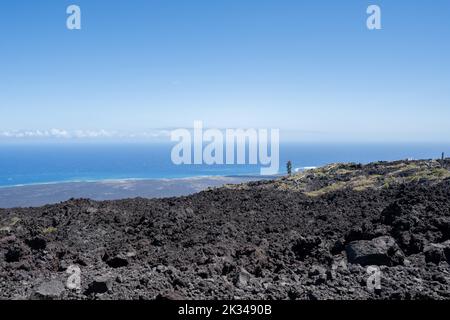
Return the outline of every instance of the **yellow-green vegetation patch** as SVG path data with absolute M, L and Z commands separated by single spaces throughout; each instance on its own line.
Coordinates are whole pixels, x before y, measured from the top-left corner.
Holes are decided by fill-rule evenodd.
M 444 168 L 434 168 L 432 169 L 431 169 L 419 171 L 408 177 L 407 176 L 407 181 L 410 182 L 416 182 L 426 180 L 439 180 L 444 179 L 448 177 L 450 177 L 450 171 Z
M 315 197 L 323 195 L 332 192 L 340 190 L 347 188 L 350 188 L 356 191 L 362 191 L 366 190 L 370 188 L 376 188 L 379 184 L 382 179 L 382 175 L 371 175 L 369 176 L 358 176 L 353 178 L 349 181 L 342 181 L 336 182 L 332 184 L 317 190 L 312 191 L 305 193 L 309 196 Z
M 320 189 L 309 192 L 306 192 L 305 194 L 312 197 L 316 197 L 335 191 L 341 190 L 345 188 L 347 184 L 348 183 L 342 182 L 337 182 L 330 185 Z
M 399 180 L 395 178 L 390 176 L 387 176 L 383 178 L 382 184 L 382 188 L 384 188 L 386 189 L 390 187 L 399 183 L 401 182 Z
M 355 172 L 355 170 L 351 170 L 342 168 L 340 170 L 339 168 L 336 172 L 336 174 L 341 175 L 347 175 L 351 174 Z
M 11 219 L 10 226 L 14 226 L 15 225 L 19 222 L 21 221 L 21 219 L 17 217 L 14 217 Z
M 404 167 L 410 164 L 405 163 L 401 162 L 403 163 L 391 164 L 386 164 L 385 167 L 391 169 L 399 169 Z
M 284 182 L 282 182 L 280 183 L 276 186 L 277 191 L 278 190 L 285 191 L 293 189 L 293 186 Z
M 382 180 L 382 176 L 380 175 L 372 175 L 368 176 L 360 176 L 351 180 L 350 184 L 354 191 L 363 191 L 367 189 L 376 187 L 380 180 Z
M 46 227 L 48 228 L 44 228 L 42 231 L 43 234 L 49 234 L 57 232 L 57 228 L 53 227 Z
M 444 168 L 435 168 L 433 169 L 432 169 L 431 173 L 433 177 L 441 178 L 445 178 L 450 177 L 450 171 Z
M 8 222 L 7 220 L 2 222 L 2 225 L 0 225 L 0 231 L 5 232 L 11 232 L 12 228 L 13 227 L 18 223 L 22 220 L 21 219 L 17 217 L 12 217 Z

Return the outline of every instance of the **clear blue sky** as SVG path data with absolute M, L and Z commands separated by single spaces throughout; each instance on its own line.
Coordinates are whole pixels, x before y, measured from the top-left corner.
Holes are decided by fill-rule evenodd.
M 96 0 L 2 0 L 0 6 L 0 132 L 26 130 L 96 130 L 144 131 L 156 128 L 193 126 L 193 120 L 203 120 L 207 127 L 256 127 L 279 128 L 301 140 L 380 141 L 450 141 L 450 1 L 442 0 L 381 1 L 347 0 L 310 1 L 296 0 L 116 0 L 112 1 Z M 369 4 L 379 4 L 382 10 L 382 31 L 369 31 L 366 27 L 366 9 Z M 66 30 L 66 7 L 71 4 L 80 5 L 82 12 L 82 31 Z

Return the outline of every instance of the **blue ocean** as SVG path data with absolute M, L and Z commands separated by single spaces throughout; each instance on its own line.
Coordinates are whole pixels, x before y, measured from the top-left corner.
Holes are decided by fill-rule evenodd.
M 116 144 L 109 143 L 99 144 L 61 144 L 55 143 L 38 145 L 18 144 L 6 144 L 0 145 L 0 187 L 21 185 L 79 181 L 94 181 L 116 179 L 145 179 L 178 178 L 201 176 L 217 176 L 258 175 L 260 171 L 260 165 L 174 165 L 171 160 L 171 154 L 172 144 L 159 143 L 151 144 L 140 143 Z M 366 144 L 285 143 L 280 145 L 280 173 L 285 172 L 285 164 L 288 160 L 292 161 L 294 168 L 318 166 L 336 162 L 350 162 L 365 163 L 384 160 L 388 161 L 411 158 L 418 159 L 440 158 L 442 151 L 450 155 L 450 144 L 382 144 L 378 143 Z

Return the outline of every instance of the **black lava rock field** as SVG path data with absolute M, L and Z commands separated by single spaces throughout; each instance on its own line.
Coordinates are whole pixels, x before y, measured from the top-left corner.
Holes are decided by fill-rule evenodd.
M 367 165 L 351 164 L 335 164 L 271 181 L 254 182 L 209 189 L 191 196 L 160 199 L 132 199 L 98 202 L 85 199 L 74 199 L 58 204 L 35 208 L 0 209 L 0 299 L 283 299 L 450 299 L 450 161 L 426 160 L 371 163 Z

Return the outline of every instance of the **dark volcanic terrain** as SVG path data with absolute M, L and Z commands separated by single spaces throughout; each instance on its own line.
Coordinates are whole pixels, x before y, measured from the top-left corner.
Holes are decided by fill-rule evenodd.
M 98 202 L 82 199 L 36 208 L 0 209 L 0 298 L 7 299 L 295 299 L 450 299 L 450 160 L 441 161 L 404 161 L 364 165 L 336 164 L 271 181 L 254 182 L 211 189 L 186 197 L 159 199 L 134 199 Z M 76 288 L 78 269 L 81 275 L 81 287 Z M 380 278 L 380 286 L 367 285 Z

